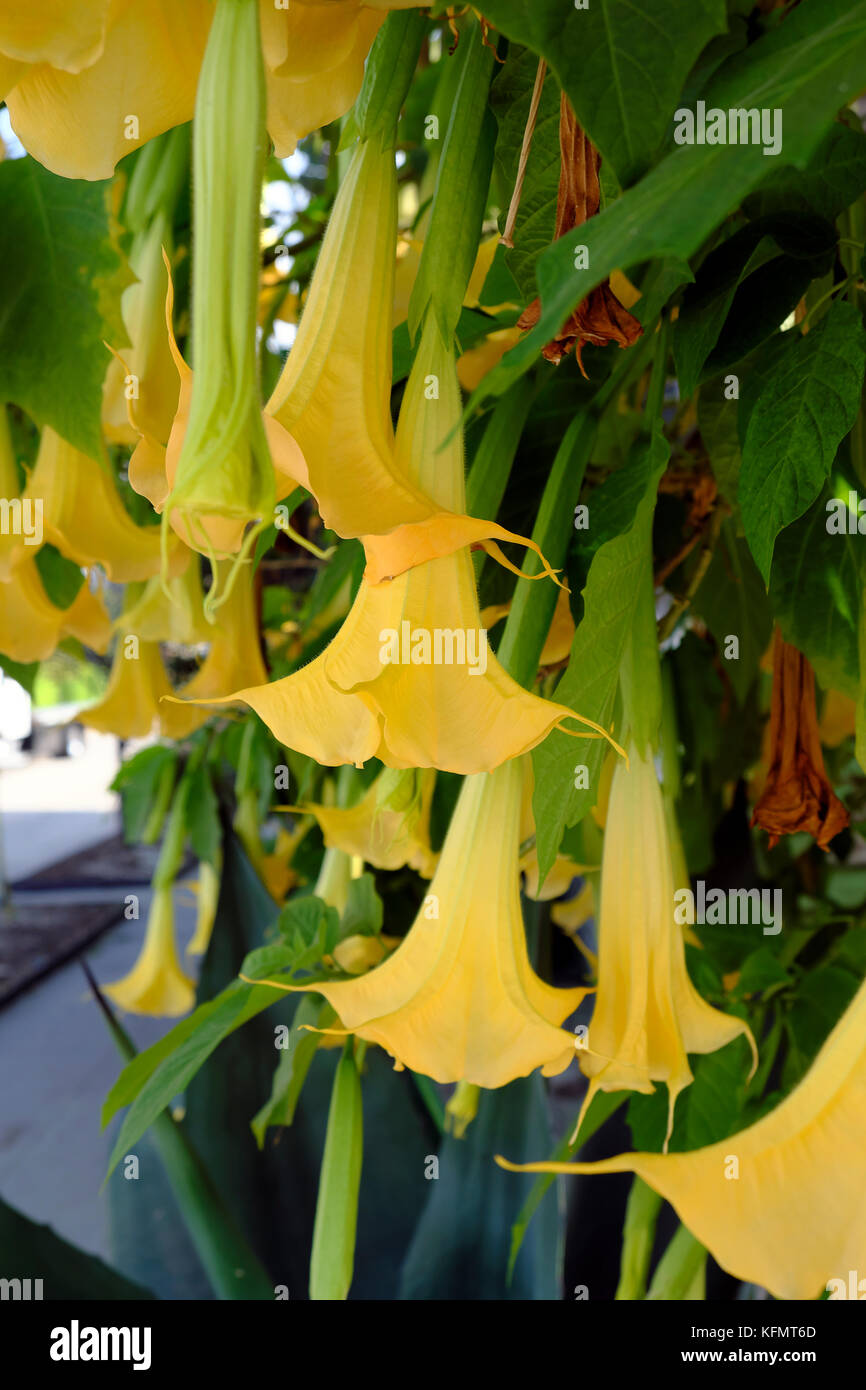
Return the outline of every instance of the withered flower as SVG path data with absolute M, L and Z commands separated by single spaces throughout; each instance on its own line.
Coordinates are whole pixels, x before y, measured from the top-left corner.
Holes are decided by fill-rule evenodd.
M 559 133 L 561 162 L 554 238 L 558 238 L 584 223 L 599 211 L 600 201 L 599 171 L 601 162 L 600 155 L 582 129 L 564 92 L 561 96 Z M 582 350 L 586 343 L 602 347 L 614 341 L 624 348 L 634 343 L 644 330 L 639 322 L 620 302 L 606 279 L 577 306 L 561 329 L 543 350 L 544 357 L 557 365 L 573 346 L 583 376 Z M 525 331 L 534 327 L 540 316 L 540 301 L 537 297 L 522 313 L 517 326 Z
M 808 660 L 794 647 L 784 642 L 777 627 L 774 641 L 772 698 L 769 738 L 769 769 L 765 786 L 753 814 L 752 823 L 768 831 L 771 849 L 782 836 L 804 830 L 813 835 L 820 848 L 826 850 L 831 840 L 849 824 L 850 817 L 844 805 L 835 794 L 827 778 L 822 754 L 817 717 L 814 673 Z

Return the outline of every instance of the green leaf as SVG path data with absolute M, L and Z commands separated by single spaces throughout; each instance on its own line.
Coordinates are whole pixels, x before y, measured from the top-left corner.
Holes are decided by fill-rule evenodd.
M 765 581 L 769 580 L 774 544 L 779 530 L 801 517 L 820 492 L 834 460 L 837 447 L 852 426 L 858 412 L 866 358 L 866 333 L 857 310 L 845 301 L 836 301 L 820 324 L 804 335 L 792 337 L 770 380 L 764 386 L 751 412 L 744 441 L 738 493 L 747 539 Z
M 477 249 L 486 204 L 496 137 L 496 122 L 487 104 L 494 57 L 473 23 L 463 33 L 457 57 L 462 70 L 439 163 L 428 230 L 409 304 L 408 325 L 411 338 L 415 340 L 429 304 L 433 309 L 444 341 L 449 344 L 458 322 Z
M 833 224 L 811 212 L 787 213 L 767 215 L 742 227 L 708 255 L 684 295 L 674 331 L 674 349 L 681 396 L 690 396 L 704 375 L 713 376 L 772 334 L 799 300 L 813 277 L 831 270 L 837 235 Z M 719 343 L 723 330 L 737 341 L 737 349 Z
M 303 994 L 300 998 L 288 1038 L 288 1046 L 280 1052 L 279 1061 L 273 1075 L 270 1097 L 253 1118 L 251 1126 L 260 1150 L 264 1146 L 266 1131 L 271 1126 L 291 1126 L 298 1101 L 311 1064 L 320 1044 L 318 1033 L 304 1027 L 308 1024 L 317 1029 L 330 1026 L 337 1017 L 333 1009 L 314 994 Z
M 745 541 L 737 538 L 732 520 L 728 519 L 722 525 L 718 543 L 706 574 L 695 596 L 693 608 L 705 621 L 715 640 L 720 658 L 730 679 L 739 704 L 743 704 L 756 678 L 760 661 L 771 637 L 773 618 L 765 589 Z M 738 638 L 737 658 L 727 656 L 725 648 L 729 636 Z
M 120 792 L 124 837 L 129 845 L 145 839 L 145 829 L 160 791 L 172 777 L 178 761 L 177 749 L 167 745 L 157 744 L 143 750 L 122 764 L 111 785 L 111 789 Z M 170 798 L 161 797 L 165 800 L 164 811 Z
M 351 879 L 348 888 L 347 901 L 340 920 L 340 934 L 343 939 L 354 934 L 376 935 L 381 929 L 383 922 L 383 903 L 376 890 L 374 876 L 366 871 L 360 877 Z
M 35 560 L 47 597 L 57 607 L 67 610 L 74 601 L 85 580 L 84 574 L 79 566 L 65 557 L 51 543 L 45 543 L 36 551 Z
M 110 1300 L 152 1300 L 154 1295 L 100 1260 L 66 1241 L 46 1225 L 36 1223 L 0 1199 L 0 1247 L 3 1251 L 3 1277 L 10 1280 L 19 1279 L 41 1280 L 44 1285 L 40 1296 L 49 1301 Z
M 858 979 L 854 973 L 837 965 L 826 964 L 820 966 L 801 979 L 796 997 L 786 1020 L 789 1049 L 782 1075 L 783 1086 L 793 1086 L 806 1071 L 828 1035 L 850 1003 L 857 991 Z
M 813 665 L 819 684 L 857 698 L 859 677 L 858 626 L 860 617 L 862 582 L 859 563 L 860 536 L 828 534 L 826 504 L 838 489 L 827 486 L 806 514 L 776 538 L 771 575 L 770 598 L 785 640 L 800 649 Z
M 194 854 L 198 860 L 216 865 L 222 845 L 222 830 L 220 822 L 218 804 L 208 765 L 199 761 L 187 775 L 189 779 L 189 789 L 186 801 L 186 815 L 187 829 Z
M 788 983 L 790 979 L 790 973 L 768 946 L 761 946 L 750 954 L 743 963 L 736 986 L 736 993 L 740 996 L 760 993 L 771 987 Z
M 494 1091 L 480 1091 L 478 1113 L 461 1140 L 450 1134 L 444 1136 L 438 1158 L 438 1179 L 429 1181 L 427 1202 L 404 1265 L 401 1298 L 408 1300 L 547 1300 L 559 1297 L 556 1193 L 547 1192 L 523 1243 L 512 1283 L 508 1282 L 510 1231 L 535 1183 L 532 1175 L 507 1173 L 493 1163 L 495 1153 L 517 1162 L 532 1160 L 551 1146 L 543 1080 L 537 1073 Z
M 554 238 L 560 166 L 559 124 L 560 96 L 556 83 L 549 76 L 543 85 L 513 236 L 514 246 L 505 250 L 505 262 L 517 285 L 522 302 L 527 305 L 535 296 L 535 260 Z M 527 48 L 511 47 L 505 65 L 498 69 L 490 94 L 490 103 L 499 127 L 495 153 L 495 172 L 503 191 L 514 187 L 538 64 L 538 54 Z M 510 299 L 512 294 L 482 301 L 496 304 Z M 507 205 L 500 214 L 500 232 L 504 229 Z
M 485 378 L 469 405 L 491 394 L 498 394 L 527 369 L 581 300 L 617 268 L 625 271 L 645 260 L 670 256 L 691 258 L 707 237 L 768 173 L 762 146 L 683 145 L 663 158 L 647 176 L 591 221 L 559 239 L 538 258 L 536 274 L 543 305 L 539 321 Z M 811 158 L 840 106 L 861 91 L 866 54 L 866 13 L 858 0 L 823 0 L 820 5 L 800 5 L 781 24 L 723 66 L 702 95 L 708 106 L 782 109 L 785 159 L 800 168 Z M 561 44 L 561 5 L 543 8 L 552 39 Z M 574 249 L 580 243 L 589 249 L 589 268 L 579 273 L 574 270 Z M 507 0 L 508 12 L 535 13 L 515 0 Z M 584 74 L 586 51 L 572 70 Z M 526 34 L 514 32 L 512 36 L 526 43 Z M 488 18 L 499 22 L 488 6 Z
M 213 1000 L 200 1006 L 156 1044 L 137 1056 L 124 1069 L 109 1093 L 103 1108 L 103 1125 L 124 1105 L 131 1105 L 121 1127 L 109 1161 L 108 1174 L 177 1095 L 181 1093 L 206 1060 L 226 1037 L 256 1015 L 280 1000 L 283 992 L 267 986 L 235 981 Z
M 338 911 L 314 895 L 289 900 L 279 915 L 278 927 L 281 937 L 297 951 L 319 949 L 322 955 L 331 953 L 339 938 L 339 916 Z
M 592 0 L 587 8 L 578 10 L 560 0 L 486 0 L 484 15 L 510 38 L 543 55 L 568 95 L 579 121 L 624 186 L 630 184 L 650 166 L 662 142 L 687 73 L 708 39 L 727 28 L 724 0 L 640 0 L 624 5 L 618 0 Z
M 719 378 L 701 385 L 698 401 L 698 426 L 720 491 L 732 507 L 736 504 L 738 479 L 741 463 L 741 450 L 738 429 L 738 400 L 725 398 L 723 379 Z
M 837 121 L 830 127 L 804 170 L 800 171 L 788 165 L 772 170 L 744 204 L 744 209 L 751 218 L 775 212 L 810 211 L 832 220 L 853 203 L 866 186 L 866 134 Z
M 100 422 L 103 378 L 111 358 L 105 340 L 120 348 L 128 344 L 120 312 L 120 295 L 132 278 L 112 238 L 109 208 L 110 181 L 90 182 L 60 178 L 29 157 L 0 164 L 0 385 L 0 398 L 23 407 L 40 425 L 49 425 L 79 449 L 98 459 L 102 449 Z
M 645 565 L 658 483 L 669 456 L 668 444 L 659 433 L 641 446 L 632 466 L 612 479 L 612 490 L 630 512 L 622 517 L 620 533 L 605 542 L 595 554 L 583 594 L 584 615 L 575 633 L 568 667 L 555 692 L 555 699 L 607 728 L 611 720 L 622 658 L 631 632 L 639 591 L 638 581 Z M 597 801 L 599 772 L 608 746 L 604 740 L 578 741 L 556 730 L 532 753 L 535 782 L 533 804 L 541 878 L 552 866 L 565 828 L 580 820 Z M 584 764 L 588 770 L 588 789 L 575 788 L 575 765 Z

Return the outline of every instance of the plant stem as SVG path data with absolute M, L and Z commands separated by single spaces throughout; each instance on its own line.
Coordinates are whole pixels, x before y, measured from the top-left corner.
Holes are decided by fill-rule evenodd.
M 658 1216 L 662 1202 L 662 1198 L 636 1175 L 629 1194 L 624 1225 L 619 1283 L 615 1295 L 616 1300 L 636 1301 L 644 1299 L 646 1292 L 646 1284 Z
M 655 1272 L 649 1291 L 646 1296 L 646 1301 L 683 1301 L 695 1296 L 693 1291 L 705 1265 L 707 1250 L 684 1225 L 680 1225 L 668 1246 Z

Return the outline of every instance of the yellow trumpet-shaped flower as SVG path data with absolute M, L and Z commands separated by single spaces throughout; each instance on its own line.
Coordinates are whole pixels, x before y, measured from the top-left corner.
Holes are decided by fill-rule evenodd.
M 148 578 L 160 569 L 160 538 L 158 528 L 137 526 L 124 506 L 109 468 L 80 452 L 47 426 L 42 433 L 36 464 L 30 477 L 23 497 L 42 504 L 45 539 L 52 543 L 65 555 L 81 566 L 100 564 L 112 581 L 122 583 Z M 174 552 L 171 563 L 173 568 L 183 560 Z
M 241 688 L 226 699 L 242 700 L 253 708 L 281 742 L 311 756 L 324 765 L 364 762 L 375 755 L 390 768 L 434 768 L 466 774 L 489 770 L 535 746 L 566 719 L 589 723 L 563 706 L 533 696 L 516 683 L 489 652 L 478 606 L 471 556 L 466 548 L 417 565 L 388 583 L 362 582 L 346 621 L 325 651 L 298 672 L 267 686 Z M 418 480 L 440 505 L 461 509 L 464 493 L 463 448 L 459 431 L 447 438 L 461 411 L 452 353 L 443 347 L 433 317 L 429 317 L 401 409 L 395 453 L 403 475 Z M 438 394 L 429 395 L 432 376 Z M 596 735 L 608 736 L 594 724 Z
M 315 816 L 322 830 L 326 847 L 340 850 L 378 868 L 392 870 L 407 865 L 428 878 L 432 875 L 437 857 L 430 845 L 430 813 L 436 775 L 428 770 L 421 772 L 385 769 L 371 784 L 362 798 L 354 805 L 347 807 L 313 804 L 303 808 Z
M 241 679 L 252 677 L 263 682 L 267 681 L 268 675 L 261 652 L 254 592 L 254 579 L 251 566 L 243 566 L 239 578 L 231 588 L 214 625 L 209 625 L 210 648 L 202 666 L 172 702 L 175 707 L 172 718 L 190 718 L 195 726 L 210 717 L 181 703 L 185 701 L 207 703 L 231 689 Z M 218 562 L 218 571 L 226 572 L 229 562 Z
M 0 94 L 6 97 L 14 129 L 26 147 L 43 165 L 68 178 L 108 178 L 118 160 L 152 137 L 192 118 L 198 77 L 214 12 L 212 0 L 77 0 L 74 6 L 56 0 L 9 0 L 0 19 Z M 414 7 L 406 0 L 298 0 L 277 7 L 272 0 L 259 0 L 268 92 L 268 128 L 280 158 L 291 153 L 298 139 L 344 114 L 352 104 L 362 81 L 365 57 L 387 10 Z
M 635 1090 L 644 1093 L 654 1092 L 654 1082 L 665 1081 L 669 1095 L 668 1137 L 671 1131 L 676 1097 L 693 1079 L 686 1054 L 715 1051 L 742 1033 L 755 1045 L 746 1022 L 713 1009 L 698 993 L 688 975 L 681 929 L 675 924 L 674 875 L 662 795 L 652 758 L 640 756 L 633 743 L 629 749 L 629 765 L 619 762 L 613 772 L 602 859 L 598 991 L 589 1031 L 590 1050 L 581 1054 L 581 1066 L 590 1081 L 583 1114 L 597 1091 Z
M 491 538 L 532 544 L 492 522 L 465 516 L 462 489 L 440 488 L 437 474 L 448 469 L 448 457 L 435 454 L 453 428 L 459 431 L 461 409 L 453 352 L 443 345 L 430 315 L 407 389 L 395 446 L 390 414 L 392 308 L 394 293 L 397 186 L 393 151 L 374 139 L 358 143 L 336 199 L 294 345 L 265 411 L 300 445 L 308 472 L 305 484 L 313 493 L 325 524 L 344 537 L 363 537 L 367 559 L 366 578 L 371 584 L 399 575 L 412 566 L 472 544 L 482 543 L 504 560 Z M 428 451 L 422 462 L 419 447 Z
M 187 947 L 187 954 L 203 954 L 207 951 L 215 921 L 221 882 L 222 854 L 219 850 L 217 865 L 204 860 L 200 862 L 198 878 L 193 887 L 196 899 L 197 910 L 195 931 Z
M 122 739 L 147 736 L 156 731 L 168 738 L 183 738 L 202 721 L 190 717 L 190 711 L 163 702 L 163 698 L 171 694 L 171 686 L 162 661 L 158 643 L 141 641 L 133 634 L 123 633 L 117 639 L 106 693 L 100 700 L 76 714 L 78 721 L 102 732 L 112 733 Z
M 462 1081 L 493 1089 L 540 1068 L 546 1076 L 563 1072 L 575 1055 L 574 1039 L 559 1026 L 584 998 L 585 989 L 560 990 L 546 984 L 532 971 L 519 904 L 518 833 L 523 771 L 518 762 L 510 762 L 493 773 L 470 778 L 464 783 L 426 901 L 405 939 L 381 965 L 355 980 L 300 986 L 325 995 L 348 1032 L 380 1045 L 400 1064 L 443 1083 Z
M 163 247 L 168 243 L 170 232 L 167 216 L 160 211 L 145 231 L 137 235 L 129 259 L 130 267 L 139 278 L 124 291 L 121 305 L 125 325 L 132 346 L 110 362 L 103 389 L 102 419 L 105 436 L 113 442 L 136 444 L 140 433 L 158 439 L 167 439 L 176 413 L 178 398 L 178 376 L 164 324 L 164 307 L 168 290 L 168 273 L 163 257 Z
M 214 629 L 205 619 L 203 609 L 203 593 L 198 555 L 187 551 L 187 567 L 163 585 L 159 575 L 155 575 L 147 581 L 140 596 L 118 621 L 118 626 L 134 633 L 143 641 L 152 642 L 166 641 L 193 645 L 210 642 L 214 637 Z
M 163 256 L 168 276 L 165 304 L 166 340 L 175 371 L 173 398 L 176 404 L 169 429 L 157 436 L 149 432 L 147 419 L 141 414 L 137 401 L 129 400 L 129 417 L 139 440 L 129 462 L 129 481 L 134 490 L 149 500 L 157 513 L 162 512 L 175 484 L 179 460 L 189 421 L 194 375 L 178 348 L 173 329 L 173 288 L 167 257 Z M 189 522 L 173 507 L 168 515 L 170 525 L 185 542 L 205 554 L 227 555 L 241 550 L 247 525 L 254 513 L 232 517 L 210 513 L 194 514 L 194 529 L 191 535 Z M 298 485 L 308 486 L 306 467 L 300 449 L 288 433 L 274 420 L 264 417 L 264 426 L 271 459 L 273 495 L 278 502 Z
M 158 1017 L 176 1017 L 189 1011 L 195 1004 L 195 989 L 192 980 L 183 973 L 178 960 L 175 943 L 172 884 L 154 888 L 142 950 L 132 970 L 122 979 L 104 987 L 104 992 L 122 1009 L 128 1012 Z
M 57 607 L 48 597 L 31 551 L 27 552 L 17 563 L 10 579 L 0 586 L 0 652 L 23 664 L 43 660 L 50 656 L 64 637 L 75 637 L 94 651 L 103 653 L 107 650 L 111 634 L 111 621 L 101 598 L 90 590 L 85 580 L 71 605 L 65 609 Z
M 866 982 L 825 1042 L 806 1076 L 777 1107 L 748 1128 L 717 1143 L 695 1151 L 668 1155 L 648 1153 L 625 1154 L 595 1163 L 535 1163 L 518 1167 L 519 1172 L 598 1173 L 633 1171 L 673 1205 L 684 1224 L 708 1248 L 721 1266 L 735 1276 L 767 1288 L 777 1299 L 816 1299 L 833 1279 L 848 1282 L 849 1270 L 863 1270 L 863 1251 L 866 1246 L 866 1210 L 862 1198 L 862 1168 L 866 1137 Z M 499 1158 L 502 1167 L 518 1168 Z

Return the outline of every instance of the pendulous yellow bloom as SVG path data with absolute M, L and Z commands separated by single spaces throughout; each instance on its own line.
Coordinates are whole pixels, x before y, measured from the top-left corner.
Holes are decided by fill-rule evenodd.
M 438 857 L 432 850 L 430 842 L 430 813 L 436 774 L 429 770 L 420 771 L 384 769 L 356 804 L 346 807 L 312 804 L 302 808 L 315 816 L 322 830 L 326 847 L 340 850 L 380 869 L 394 870 L 407 864 L 428 879 L 432 874 Z
M 364 579 L 344 624 L 327 649 L 302 670 L 269 685 L 243 687 L 216 704 L 239 699 L 253 708 L 281 742 L 327 765 L 364 762 L 375 755 L 390 768 L 434 768 L 466 774 L 488 770 L 533 748 L 565 720 L 591 723 L 565 707 L 533 696 L 512 679 L 488 650 L 480 615 L 470 553 L 466 548 L 417 565 L 390 582 L 374 584 Z M 403 475 L 423 486 L 439 505 L 461 511 L 464 497 L 463 445 L 459 430 L 440 448 L 461 416 L 452 350 L 445 348 L 430 315 L 407 386 L 397 432 L 395 455 Z M 435 377 L 438 395 L 429 396 L 429 377 Z M 598 736 L 608 735 L 590 723 Z
M 816 1299 L 833 1279 L 848 1284 L 849 1270 L 863 1270 L 863 1251 L 866 1246 L 866 1211 L 862 1198 L 862 1167 L 866 1136 L 866 982 L 825 1042 L 807 1075 L 777 1107 L 748 1128 L 704 1149 L 669 1155 L 646 1153 L 625 1154 L 595 1163 L 537 1163 L 517 1166 L 497 1158 L 501 1166 L 518 1171 L 597 1174 L 632 1170 L 673 1205 L 685 1226 L 708 1248 L 721 1266 L 736 1277 L 766 1287 L 777 1299 Z
M 384 1048 L 398 1063 L 443 1083 L 462 1081 L 494 1089 L 541 1067 L 545 1076 L 563 1072 L 575 1055 L 575 1040 L 558 1025 L 582 1002 L 586 989 L 554 989 L 535 975 L 529 960 L 519 898 L 518 839 L 523 770 L 519 762 L 511 762 L 489 775 L 473 776 L 464 783 L 426 901 L 405 939 L 381 965 L 355 980 L 296 987 L 321 993 L 335 1009 L 345 1029 Z
M 101 179 L 109 177 L 117 161 L 157 134 L 192 119 L 198 79 L 214 11 L 212 0 L 77 0 L 73 6 L 57 0 L 8 0 L 0 17 L 0 92 L 9 106 L 13 128 L 29 152 L 50 170 L 69 178 Z M 299 139 L 344 114 L 353 104 L 362 80 L 366 55 L 388 10 L 415 7 L 406 0 L 297 0 L 278 6 L 271 0 L 259 0 L 267 86 L 267 125 L 279 158 L 290 154 Z
M 633 743 L 628 749 L 629 764 L 618 762 L 613 772 L 602 859 L 598 991 L 589 1031 L 589 1049 L 581 1055 L 581 1067 L 590 1080 L 582 1115 L 597 1091 L 633 1090 L 647 1094 L 654 1091 L 654 1082 L 665 1081 L 669 1095 L 668 1138 L 672 1128 L 676 1097 L 693 1079 L 686 1054 L 713 1052 L 743 1033 L 756 1051 L 747 1023 L 713 1009 L 699 994 L 688 976 L 682 933 L 674 918 L 674 873 L 661 789 L 651 756 L 642 757 Z
M 241 679 L 252 677 L 266 683 L 268 675 L 261 652 L 252 567 L 245 565 L 217 614 L 217 622 L 210 627 L 210 647 L 204 662 L 198 672 L 178 693 L 177 700 L 207 702 L 212 698 L 229 690 Z M 218 562 L 218 573 L 214 581 L 219 583 L 219 570 L 225 575 L 230 562 Z M 178 715 L 198 715 L 188 708 L 176 710 Z M 204 714 L 198 722 L 204 722 L 208 715 Z
M 50 656 L 64 637 L 75 637 L 94 651 L 103 653 L 107 650 L 111 635 L 111 621 L 100 597 L 91 591 L 85 580 L 71 605 L 65 609 L 57 607 L 48 597 L 32 553 L 28 550 L 18 561 L 10 578 L 0 586 L 0 652 L 23 664 L 43 660 Z
M 167 440 L 177 407 L 178 395 L 178 375 L 164 323 L 166 297 L 168 292 L 168 273 L 162 250 L 170 241 L 170 227 L 165 213 L 159 212 L 147 229 L 136 236 L 128 263 L 139 279 L 124 291 L 121 304 L 124 321 L 131 346 L 110 362 L 103 388 L 102 420 L 105 436 L 113 442 L 135 444 L 141 435 Z
M 109 468 L 77 450 L 47 426 L 42 433 L 36 464 L 29 478 L 23 498 L 42 503 L 45 539 L 55 545 L 65 556 L 82 566 L 101 565 L 112 582 L 124 583 L 149 578 L 160 568 L 160 536 L 158 527 L 140 527 L 134 522 L 124 506 Z M 174 552 L 171 561 L 171 569 L 183 560 Z
M 184 570 L 163 584 L 158 574 L 147 580 L 140 596 L 116 623 L 118 627 L 135 633 L 142 641 L 153 642 L 163 641 L 193 645 L 211 642 L 214 638 L 214 629 L 205 619 L 203 611 L 203 594 L 199 556 L 187 550 L 187 564 Z
M 189 1011 L 195 1004 L 195 990 L 193 982 L 183 973 L 178 960 L 175 943 L 172 887 L 171 883 L 154 888 L 142 950 L 132 970 L 120 980 L 104 987 L 104 992 L 124 1011 L 158 1017 L 176 1017 Z
M 375 139 L 359 142 L 336 199 L 295 341 L 265 412 L 300 446 L 307 471 L 305 479 L 295 466 L 294 477 L 313 493 L 325 524 L 342 536 L 363 538 L 367 560 L 365 577 L 371 584 L 402 574 L 410 567 L 480 542 L 504 560 L 491 538 L 532 544 L 492 522 L 465 516 L 465 498 L 437 496 L 437 468 L 447 466 L 444 459 L 430 457 L 423 474 L 407 445 L 419 443 L 417 421 L 407 430 L 402 414 L 396 445 L 391 424 L 390 402 L 397 196 L 395 153 Z M 435 326 L 428 324 L 418 356 L 429 364 L 423 375 L 417 358 L 407 391 L 414 401 L 406 417 L 427 407 L 426 446 L 432 455 L 452 428 L 459 428 L 461 412 L 452 352 L 439 341 L 433 362 Z M 449 403 L 449 413 L 432 409 L 440 395 Z M 441 428 L 436 438 L 428 434 L 437 419 Z
M 197 909 L 195 930 L 187 948 L 187 954 L 203 954 L 207 951 L 215 921 L 221 882 L 222 854 L 220 849 L 217 865 L 204 860 L 199 863 L 199 872 L 197 881 L 193 886 Z

